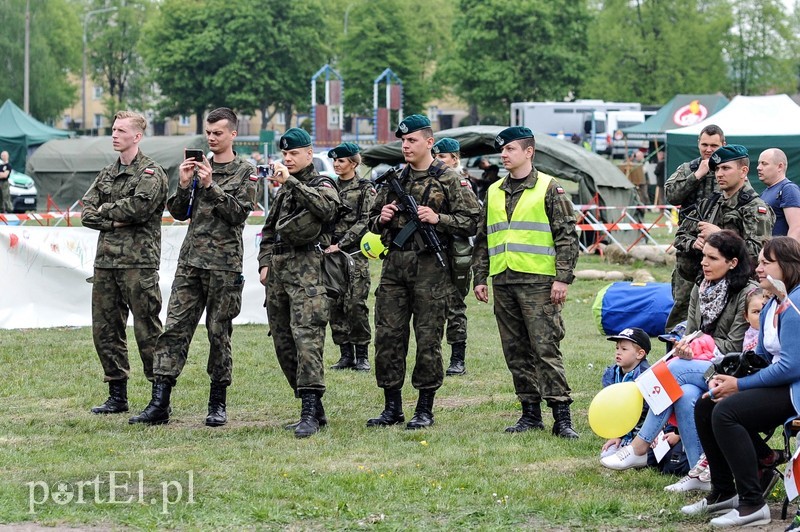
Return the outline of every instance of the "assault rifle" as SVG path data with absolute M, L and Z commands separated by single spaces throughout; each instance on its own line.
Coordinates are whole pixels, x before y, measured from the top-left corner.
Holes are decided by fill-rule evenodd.
M 405 192 L 400 182 L 396 170 L 392 168 L 376 179 L 376 184 L 387 184 L 399 199 L 398 210 L 405 213 L 410 218 L 408 222 L 392 241 L 395 246 L 402 248 L 411 236 L 420 237 L 425 248 L 436 256 L 437 264 L 442 268 L 447 267 L 444 255 L 444 248 L 433 226 L 420 220 L 418 213 L 418 205 L 413 196 Z

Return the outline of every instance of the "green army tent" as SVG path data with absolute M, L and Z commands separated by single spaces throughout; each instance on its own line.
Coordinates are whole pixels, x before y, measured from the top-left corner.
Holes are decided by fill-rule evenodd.
M 716 94 L 708 95 L 678 94 L 668 102 L 654 115 L 642 123 L 622 130 L 624 137 L 631 140 L 650 140 L 662 143 L 666 142 L 666 131 L 693 125 L 715 114 L 727 105 L 729 101 L 725 96 Z
M 39 205 L 46 205 L 49 196 L 62 210 L 81 199 L 101 169 L 117 159 L 119 154 L 113 150 L 110 136 L 50 141 L 41 146 L 28 161 L 27 173 L 35 180 L 38 192 Z M 170 192 L 177 188 L 178 174 L 178 167 L 184 159 L 184 148 L 199 148 L 207 151 L 207 143 L 203 135 L 192 135 L 190 136 L 172 136 L 144 137 L 139 144 L 141 151 L 163 166 L 170 178 Z
M 597 193 L 603 206 L 626 206 L 636 204 L 634 187 L 622 172 L 614 165 L 606 159 L 570 142 L 562 140 L 540 133 L 536 138 L 536 149 L 534 164 L 536 168 L 557 178 L 572 181 L 578 183 L 578 201 L 583 204 L 589 204 Z M 451 137 L 459 141 L 464 158 L 495 153 L 494 139 L 506 126 L 479 125 L 443 130 L 434 134 L 435 138 Z M 375 166 L 382 163 L 393 165 L 403 162 L 400 140 L 386 144 L 371 146 L 362 152 L 363 161 L 368 166 Z
M 6 100 L 0 108 L 0 151 L 8 151 L 12 168 L 24 173 L 29 152 L 38 146 L 52 139 L 71 137 L 71 132 L 58 129 L 45 125 L 27 114 L 10 100 Z
M 764 188 L 757 176 L 757 162 L 759 154 L 767 148 L 780 148 L 786 153 L 788 160 L 789 177 L 797 181 L 797 170 L 800 166 L 800 152 L 797 148 L 800 144 L 800 107 L 788 96 L 784 94 L 765 96 L 737 96 L 723 109 L 713 116 L 692 126 L 673 130 L 667 132 L 667 167 L 672 171 L 683 162 L 692 160 L 698 157 L 697 139 L 701 130 L 706 126 L 712 124 L 718 125 L 724 132 L 727 144 L 742 144 L 748 149 L 751 161 L 749 179 L 755 190 L 759 192 Z

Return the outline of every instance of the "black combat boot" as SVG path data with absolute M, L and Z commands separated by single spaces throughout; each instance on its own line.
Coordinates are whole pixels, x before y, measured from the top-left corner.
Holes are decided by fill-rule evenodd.
M 316 410 L 315 414 L 320 428 L 326 426 L 328 422 L 321 399 L 318 395 L 317 399 Z M 297 421 L 297 422 L 286 425 L 284 429 L 293 431 L 297 428 L 301 421 Z
M 388 426 L 404 423 L 405 419 L 402 409 L 402 395 L 401 390 L 388 390 L 384 389 L 385 403 L 385 408 L 378 417 L 374 418 L 368 419 L 367 423 L 367 427 Z
M 320 427 L 316 414 L 317 403 L 321 401 L 316 392 L 303 392 L 301 395 L 302 407 L 300 420 L 294 432 L 296 438 L 306 438 L 318 432 Z
M 578 433 L 573 429 L 571 421 L 570 408 L 568 403 L 553 403 L 551 407 L 553 411 L 553 415 L 555 422 L 553 426 L 552 433 L 557 436 L 568 439 L 575 439 L 579 438 Z
M 544 430 L 544 426 L 542 418 L 540 403 L 526 402 L 522 402 L 522 415 L 516 423 L 515 425 L 506 428 L 504 432 L 513 433 L 523 432 L 531 430 Z
M 466 342 L 458 342 L 451 345 L 451 353 L 450 364 L 446 371 L 446 376 L 463 375 L 466 373 L 465 364 L 465 358 Z
M 361 371 L 366 372 L 370 371 L 371 367 L 368 360 L 368 345 L 354 345 L 355 353 L 355 364 L 354 369 L 357 371 Z
M 414 415 L 406 426 L 406 430 L 412 430 L 426 428 L 434 424 L 434 416 L 432 411 L 436 390 L 428 389 L 420 390 L 419 396 Z
M 354 348 L 353 344 L 345 343 L 340 345 L 340 358 L 338 362 L 330 367 L 330 369 L 340 370 L 345 369 L 351 369 L 355 368 Z
M 171 410 L 170 405 L 170 397 L 172 386 L 165 382 L 154 382 L 152 388 L 152 396 L 151 400 L 147 406 L 140 414 L 129 419 L 129 424 L 135 424 L 140 423 L 153 425 L 168 424 Z
M 128 412 L 129 409 L 127 399 L 127 379 L 109 381 L 109 396 L 104 404 L 92 408 L 91 412 L 95 414 L 111 414 Z
M 226 393 L 227 387 L 220 384 L 216 384 L 212 382 L 210 386 L 210 392 L 208 406 L 208 414 L 205 420 L 205 426 L 216 427 L 225 425 L 227 421 L 226 408 Z

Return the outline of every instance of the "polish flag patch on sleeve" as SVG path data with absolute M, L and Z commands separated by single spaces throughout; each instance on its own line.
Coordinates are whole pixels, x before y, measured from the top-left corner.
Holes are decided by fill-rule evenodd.
M 761 214 L 766 214 L 767 212 L 767 208 L 764 206 L 759 206 L 758 209 L 758 213 Z
M 148 168 L 147 167 L 144 171 L 144 173 L 150 175 L 154 175 L 155 172 L 154 169 Z
M 469 186 L 469 182 L 465 179 L 461 179 L 460 182 L 461 186 Z
M 333 185 L 326 181 L 322 181 L 320 184 L 320 185 L 325 187 L 328 188 L 334 188 Z
M 558 186 L 557 188 L 556 186 L 556 192 L 561 195 L 562 195 L 566 192 L 565 191 L 562 187 Z
M 252 181 L 258 181 L 259 177 L 257 175 L 253 174 L 252 173 L 249 177 L 249 180 Z

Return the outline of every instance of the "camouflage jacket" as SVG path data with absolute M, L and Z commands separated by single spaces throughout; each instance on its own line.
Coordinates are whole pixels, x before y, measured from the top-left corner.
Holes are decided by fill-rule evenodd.
M 679 205 L 683 208 L 695 205 L 719 191 L 714 172 L 710 172 L 703 178 L 699 180 L 693 175 L 698 167 L 700 160 L 699 158 L 683 164 L 667 179 L 664 186 L 666 199 L 671 205 Z
M 120 166 L 120 160 L 102 169 L 82 199 L 83 205 L 82 222 L 84 226 L 100 231 L 94 266 L 101 268 L 158 268 L 160 263 L 161 243 L 161 221 L 168 190 L 168 178 L 162 167 L 139 151 L 129 166 Z M 114 222 L 128 224 L 121 227 L 114 227 Z
M 757 260 L 758 254 L 764 243 L 771 235 L 775 217 L 771 209 L 758 195 L 748 182 L 741 189 L 727 200 L 720 192 L 701 201 L 698 206 L 696 215 L 698 219 L 711 223 L 723 229 L 731 229 L 741 236 L 745 241 L 748 253 L 753 261 Z M 691 250 L 700 232 L 696 220 L 681 225 L 675 237 L 675 246 L 676 250 L 685 252 Z
M 277 221 L 284 215 L 300 208 L 306 209 L 323 224 L 323 231 L 319 236 L 319 242 L 324 247 L 330 246 L 333 230 L 333 224 L 339 211 L 341 203 L 337 189 L 328 179 L 320 179 L 312 163 L 299 172 L 295 174 L 291 174 L 289 178 L 279 189 L 262 229 L 262 236 L 258 258 L 259 270 L 263 267 L 270 266 L 273 250 L 279 239 L 276 230 Z
M 333 236 L 334 243 L 338 243 L 341 249 L 349 252 L 358 249 L 362 237 L 367 231 L 370 209 L 375 199 L 376 191 L 370 180 L 355 178 L 347 181 L 339 180 L 339 196 L 344 207 L 337 219 L 334 227 Z
M 445 248 L 450 241 L 450 235 L 469 237 L 475 234 L 480 213 L 480 206 L 476 197 L 471 191 L 469 181 L 459 175 L 455 170 L 448 168 L 438 177 L 432 174 L 444 164 L 436 161 L 430 168 L 422 171 L 416 171 L 407 166 L 401 175 L 401 183 L 405 191 L 413 196 L 419 206 L 428 206 L 440 216 L 439 223 L 433 225 Z M 404 212 L 397 213 L 388 224 L 382 225 L 379 220 L 381 211 L 384 205 L 399 200 L 387 184 L 379 188 L 369 215 L 369 227 L 372 232 L 381 234 L 383 243 L 388 248 L 394 238 L 410 220 Z
M 519 272 L 508 269 L 493 277 L 493 284 L 551 284 L 554 280 L 570 284 L 574 278 L 573 272 L 579 255 L 579 247 L 576 229 L 576 218 L 571 200 L 557 181 L 552 179 L 545 195 L 545 211 L 549 220 L 556 253 L 556 277 L 544 275 Z M 486 285 L 490 269 L 487 238 L 487 223 L 488 201 L 483 205 L 473 256 L 474 286 Z M 506 177 L 499 188 L 505 192 L 506 212 L 510 220 L 523 191 L 534 187 L 538 180 L 538 172 L 534 167 L 532 171 L 513 191 L 510 185 L 510 177 Z
M 222 165 L 211 160 L 213 170 L 212 185 L 205 189 L 198 187 L 195 192 L 191 215 L 187 215 L 192 189 L 179 187 L 166 203 L 169 211 L 176 220 L 186 220 L 191 218 L 187 234 L 181 248 L 178 264 L 202 269 L 241 272 L 244 254 L 242 235 L 245 223 L 254 206 L 257 181 L 254 166 L 237 156 L 232 161 Z

